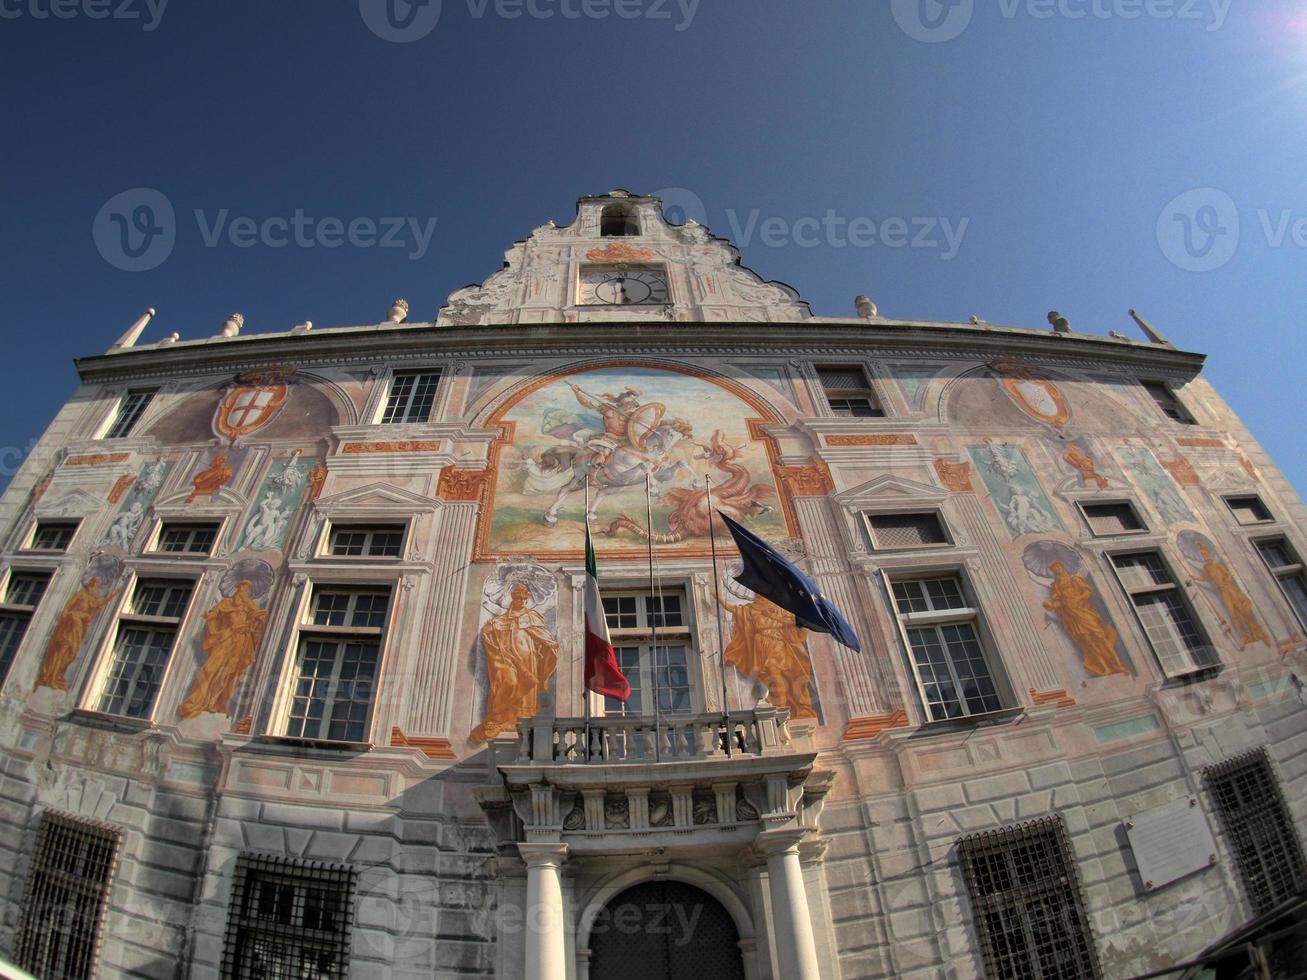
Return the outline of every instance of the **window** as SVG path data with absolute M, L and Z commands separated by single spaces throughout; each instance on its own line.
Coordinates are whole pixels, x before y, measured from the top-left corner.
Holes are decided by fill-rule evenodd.
M 1111 503 L 1082 504 L 1081 507 L 1091 531 L 1096 536 L 1105 536 L 1143 532 L 1147 530 L 1132 504 L 1123 501 Z
M 128 436 L 145 411 L 155 394 L 155 389 L 131 390 L 120 401 L 115 417 L 103 437 L 107 439 L 120 438 Z
M 690 670 L 692 655 L 691 634 L 683 612 L 684 594 L 670 591 L 659 595 L 640 594 L 605 596 L 603 602 L 605 616 L 619 665 L 631 686 L 630 699 L 624 703 L 608 696 L 604 700 L 605 715 L 654 715 L 655 699 L 659 714 L 690 714 L 694 703 Z
M 182 524 L 164 523 L 160 530 L 155 551 L 163 553 L 182 555 L 210 555 L 217 536 L 218 526 L 210 524 Z
M 619 205 L 610 205 L 601 212 L 600 231 L 601 237 L 627 237 L 640 235 L 640 226 L 634 214 L 629 208 Z
M 329 554 L 338 557 L 377 557 L 400 558 L 405 528 L 401 525 L 377 526 L 352 526 L 333 526 L 329 541 Z
M 1118 579 L 1134 606 L 1140 622 L 1166 675 L 1176 677 L 1217 666 L 1218 661 L 1202 635 L 1190 608 L 1174 578 L 1157 552 L 1110 556 Z
M 1182 404 L 1168 385 L 1160 381 L 1141 381 L 1142 385 L 1165 416 L 1177 422 L 1190 425 L 1195 424 L 1195 420 Z
M 1263 747 L 1206 768 L 1204 772 L 1248 898 L 1257 914 L 1263 914 L 1307 887 L 1307 862 L 1279 785 Z
M 78 528 L 78 522 L 39 521 L 33 532 L 28 550 L 60 552 L 66 552 Z
M 1092 980 L 1101 976 L 1077 870 L 1061 816 L 1051 817 L 963 837 L 956 842 L 981 949 L 986 977 L 1055 978 L 1062 980 Z
M 314 589 L 306 622 L 300 627 L 299 648 L 285 731 L 288 737 L 318 740 L 357 742 L 365 741 L 379 666 L 381 646 L 391 598 L 389 589 L 321 585 Z
M 978 613 L 968 602 L 959 576 L 949 576 L 891 582 L 897 613 L 929 720 L 938 721 L 999 711 L 1003 705 L 977 631 Z
M 138 719 L 149 719 L 181 624 L 191 597 L 193 586 L 191 582 L 140 580 L 136 584 L 131 600 L 119 618 L 118 630 L 108 675 L 98 706 L 100 712 Z
M 437 391 L 440 375 L 439 371 L 416 372 L 396 372 L 393 377 L 381 424 L 424 423 L 429 419 Z
M 1254 495 L 1225 498 L 1226 503 L 1238 523 L 1242 525 L 1249 525 L 1272 522 L 1273 517 L 1260 498 Z
M 356 873 L 351 866 L 294 860 L 267 855 L 244 853 L 237 858 L 224 949 L 222 972 L 223 978 L 347 978 Z
M 873 546 L 876 550 L 907 549 L 950 544 L 938 515 L 934 513 L 914 514 L 866 515 Z
M 1307 626 L 1307 578 L 1304 574 L 1304 567 L 1298 555 L 1285 538 L 1255 542 L 1259 552 L 1278 584 L 1286 599 L 1293 608 L 1302 625 Z
M 47 810 L 42 816 L 22 904 L 22 912 L 13 949 L 17 964 L 38 977 L 90 978 L 95 971 L 103 915 L 122 837 L 115 828 Z
M 862 368 L 857 365 L 838 365 L 834 366 L 818 366 L 816 370 L 832 414 L 847 417 L 882 417 L 886 414 L 881 407 Z
M 51 578 L 50 573 L 15 572 L 10 575 L 0 606 L 0 685 L 2 685 L 13 662 L 35 611 L 45 593 Z

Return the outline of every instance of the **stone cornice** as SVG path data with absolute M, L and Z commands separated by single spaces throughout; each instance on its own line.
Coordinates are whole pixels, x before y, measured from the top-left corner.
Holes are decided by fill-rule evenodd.
M 865 357 L 987 359 L 1003 357 L 1033 358 L 1043 364 L 1102 368 L 1141 367 L 1176 378 L 1194 377 L 1202 368 L 1206 356 L 1169 347 L 1086 335 L 1056 334 L 1041 330 L 880 321 L 830 320 L 793 323 L 604 323 L 483 326 L 384 325 L 327 329 L 304 335 L 266 334 L 127 349 L 75 360 L 82 382 L 93 383 L 245 370 L 274 363 L 289 363 L 306 372 L 353 363 L 458 360 L 491 356 L 529 357 L 637 354 L 796 357 L 851 355 Z

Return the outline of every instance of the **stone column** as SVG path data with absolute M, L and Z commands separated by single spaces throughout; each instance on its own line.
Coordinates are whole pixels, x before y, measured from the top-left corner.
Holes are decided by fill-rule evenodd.
M 520 843 L 517 848 L 527 866 L 527 879 L 525 921 L 526 931 L 524 980 L 567 980 L 565 922 L 561 875 L 562 864 L 566 859 L 568 846 L 560 843 Z
M 773 932 L 779 952 L 781 975 L 788 980 L 820 980 L 819 967 L 798 844 L 805 838 L 804 832 L 795 830 L 764 831 L 757 838 L 757 848 L 766 854 L 773 919 Z

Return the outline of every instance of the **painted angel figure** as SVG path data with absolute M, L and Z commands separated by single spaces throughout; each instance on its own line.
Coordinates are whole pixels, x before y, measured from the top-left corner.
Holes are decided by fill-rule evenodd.
M 1008 524 L 1016 534 L 1049 532 L 1058 530 L 1058 524 L 1020 484 L 1013 482 L 1008 484 L 1009 500 L 1003 509 L 1005 518 Z
M 119 515 L 109 529 L 106 538 L 107 543 L 119 547 L 125 551 L 129 550 L 132 542 L 144 519 L 144 508 L 140 501 L 133 501 L 129 508 Z
M 280 509 L 280 500 L 269 490 L 259 506 L 259 512 L 246 529 L 243 546 L 251 550 L 265 550 L 277 548 L 289 515 L 289 510 L 284 511 Z

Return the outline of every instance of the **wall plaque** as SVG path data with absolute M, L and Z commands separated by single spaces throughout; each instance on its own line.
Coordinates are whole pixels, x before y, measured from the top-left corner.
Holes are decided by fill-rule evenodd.
M 1158 807 L 1143 811 L 1128 818 L 1125 824 L 1127 837 L 1145 889 L 1152 891 L 1215 864 L 1217 850 L 1207 821 L 1196 799 L 1192 797 L 1184 797 Z

